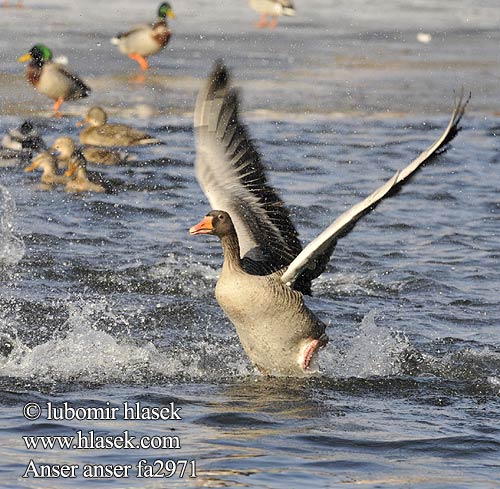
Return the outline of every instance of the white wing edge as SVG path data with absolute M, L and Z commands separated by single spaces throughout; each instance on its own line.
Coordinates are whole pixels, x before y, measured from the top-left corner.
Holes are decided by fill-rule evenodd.
M 460 118 L 464 108 L 468 101 L 462 106 L 462 95 L 454 109 L 449 122 L 446 128 L 437 140 L 401 171 L 400 171 L 385 184 L 376 190 L 363 201 L 355 205 L 346 211 L 318 236 L 306 246 L 303 250 L 292 262 L 282 276 L 280 280 L 290 287 L 298 276 L 306 267 L 311 258 L 319 253 L 324 248 L 330 244 L 335 237 L 345 227 L 369 207 L 384 197 L 395 185 L 404 180 L 409 176 L 423 163 L 429 159 L 447 138 L 451 130 Z
M 303 250 L 293 261 L 282 276 L 280 280 L 290 287 L 297 277 L 306 267 L 311 257 L 315 255 L 325 244 L 328 245 L 335 236 L 347 225 L 360 214 L 372 205 L 383 198 L 400 180 L 400 172 L 398 171 L 390 180 L 376 190 L 361 202 L 353 206 L 342 214 L 327 228 L 318 236 L 306 246 Z
M 410 175 L 438 149 L 447 137 L 453 127 L 457 122 L 457 116 L 461 110 L 463 110 L 468 101 L 468 99 L 463 106 L 462 101 L 463 96 L 462 94 L 452 114 L 449 122 L 446 128 L 438 139 L 430 146 L 425 150 L 414 160 L 410 164 L 400 171 L 400 175 L 398 181 L 399 182 L 405 179 Z

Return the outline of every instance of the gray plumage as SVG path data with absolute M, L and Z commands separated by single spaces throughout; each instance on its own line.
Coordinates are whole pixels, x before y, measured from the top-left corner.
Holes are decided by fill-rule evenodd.
M 228 71 L 222 63 L 218 63 L 197 97 L 194 119 L 197 152 L 196 163 L 196 176 L 213 209 L 204 220 L 190 230 L 191 234 L 216 234 L 221 240 L 224 252 L 224 263 L 216 289 L 217 300 L 236 328 L 244 349 L 254 364 L 264 373 L 284 375 L 306 375 L 312 371 L 310 366 L 319 348 L 328 342 L 324 325 L 304 304 L 302 292 L 310 293 L 310 282 L 323 272 L 338 240 L 348 234 L 361 217 L 374 209 L 384 198 L 394 195 L 421 167 L 443 151 L 460 130 L 459 124 L 468 101 L 459 98 L 448 125 L 439 138 L 413 161 L 365 199 L 345 212 L 303 250 L 287 210 L 275 190 L 268 184 L 260 156 L 248 135 L 247 129 L 239 121 L 237 92 L 230 87 Z

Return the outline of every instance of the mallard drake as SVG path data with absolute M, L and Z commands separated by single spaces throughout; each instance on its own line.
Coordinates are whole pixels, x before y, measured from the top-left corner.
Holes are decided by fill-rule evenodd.
M 158 144 L 160 141 L 140 130 L 121 124 L 107 124 L 107 113 L 100 107 L 92 107 L 88 112 L 84 120 L 77 123 L 78 126 L 89 125 L 89 127 L 83 129 L 80 135 L 80 142 L 83 144 L 108 147 L 115 146 L 124 146 L 122 147 L 152 144 Z
M 459 101 L 446 128 L 439 138 L 413 161 L 365 199 L 345 212 L 303 249 L 296 230 L 289 216 L 289 212 L 275 190 L 269 185 L 260 156 L 238 114 L 238 93 L 229 86 L 229 74 L 224 65 L 219 64 L 210 76 L 206 85 L 199 93 L 195 107 L 194 122 L 197 155 L 195 164 L 196 176 L 213 209 L 202 221 L 190 229 L 190 235 L 213 234 L 221 240 L 224 256 L 222 270 L 215 291 L 216 299 L 235 327 L 244 349 L 255 366 L 264 374 L 295 376 L 307 375 L 313 372 L 312 363 L 319 349 L 327 343 L 326 327 L 304 303 L 303 294 L 311 294 L 311 282 L 323 272 L 339 239 L 348 234 L 361 217 L 374 209 L 383 199 L 392 195 L 420 168 L 438 154 L 457 135 L 466 104 Z
M 57 164 L 55 156 L 49 152 L 45 151 L 36 156 L 32 161 L 31 164 L 24 169 L 25 172 L 31 172 L 39 168 L 43 170 L 41 178 L 42 183 L 51 185 L 58 184 L 66 184 L 70 178 L 64 175 L 57 174 Z
M 252 8 L 261 15 L 260 21 L 257 25 L 262 28 L 269 26 L 269 28 L 275 28 L 277 24 L 277 17 L 282 15 L 289 16 L 294 16 L 296 12 L 291 0 L 249 0 L 249 3 Z M 268 25 L 267 23 L 267 16 L 272 17 Z
M 31 121 L 25 120 L 19 127 L 9 129 L 7 134 L 4 135 L 2 139 L 2 147 L 0 150 L 0 159 L 5 158 L 15 158 L 24 162 L 31 160 L 34 154 L 44 151 L 48 148 Z
M 167 24 L 167 18 L 173 19 L 176 17 L 169 3 L 165 2 L 159 6 L 158 13 L 158 20 L 150 24 L 143 24 L 139 25 L 127 32 L 121 33 L 111 39 L 112 44 L 117 45 L 120 51 L 135 61 L 140 65 L 142 71 L 146 71 L 148 67 L 147 57 L 157 53 L 166 46 L 170 38 L 171 34 Z
M 74 100 L 86 97 L 90 94 L 90 88 L 76 75 L 67 70 L 63 65 L 52 61 L 53 56 L 51 50 L 46 46 L 42 44 L 37 44 L 26 54 L 18 58 L 18 62 L 23 62 L 30 61 L 25 72 L 27 80 L 40 92 L 55 100 L 54 107 L 54 112 L 57 117 L 61 116 L 59 110 L 63 102 L 67 100 Z
M 9 129 L 7 134 L 2 138 L 2 145 L 6 148 L 20 151 L 25 150 L 31 150 L 37 152 L 43 151 L 47 149 L 46 145 L 42 138 L 37 131 L 30 120 L 25 120 L 16 128 Z

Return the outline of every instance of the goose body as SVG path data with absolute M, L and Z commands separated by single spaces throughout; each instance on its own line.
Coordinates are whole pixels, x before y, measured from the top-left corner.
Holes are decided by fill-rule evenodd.
M 220 238 L 224 254 L 224 261 L 221 274 L 216 286 L 216 299 L 235 327 L 244 349 L 255 366 L 265 374 L 301 376 L 314 372 L 314 360 L 320 348 L 328 342 L 324 325 L 304 303 L 303 294 L 311 294 L 311 281 L 323 272 L 339 239 L 347 235 L 362 216 L 371 211 L 385 198 L 393 195 L 420 168 L 443 150 L 459 131 L 459 124 L 467 102 L 458 101 L 448 125 L 439 138 L 413 161 L 362 201 L 343 213 L 322 233 L 303 249 L 284 203 L 268 183 L 260 157 L 247 133 L 247 129 L 239 121 L 237 92 L 230 87 L 228 70 L 219 63 L 198 95 L 194 120 L 197 153 L 196 162 L 196 176 L 213 209 L 202 221 L 190 229 L 191 235 L 214 234 Z
M 23 62 L 30 61 L 26 69 L 26 78 L 39 92 L 55 100 L 54 111 L 57 116 L 61 115 L 59 110 L 63 102 L 69 100 L 74 100 L 86 97 L 90 94 L 90 89 L 79 77 L 68 70 L 61 64 L 52 61 L 52 54 L 51 50 L 42 44 L 37 44 L 30 51 L 18 59 L 19 62 Z
M 160 141 L 142 131 L 123 124 L 107 124 L 107 113 L 100 107 L 93 107 L 89 110 L 85 119 L 78 124 L 81 125 L 89 125 L 80 134 L 80 142 L 83 144 L 108 147 L 117 146 L 125 147 L 152 144 L 156 144 Z
M 142 24 L 137 26 L 129 31 L 122 33 L 111 39 L 112 44 L 116 45 L 121 52 L 137 62 L 143 71 L 148 69 L 147 57 L 156 54 L 166 46 L 171 36 L 171 32 L 167 24 L 166 18 L 176 18 L 171 6 L 167 3 L 162 3 L 158 10 L 158 20 L 151 24 Z

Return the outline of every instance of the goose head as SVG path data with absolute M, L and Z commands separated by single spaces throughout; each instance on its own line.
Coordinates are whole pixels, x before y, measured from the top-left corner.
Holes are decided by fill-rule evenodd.
M 215 235 L 221 238 L 235 234 L 235 229 L 231 219 L 227 212 L 219 210 L 212 210 L 197 224 L 189 229 L 190 235 L 209 234 Z

